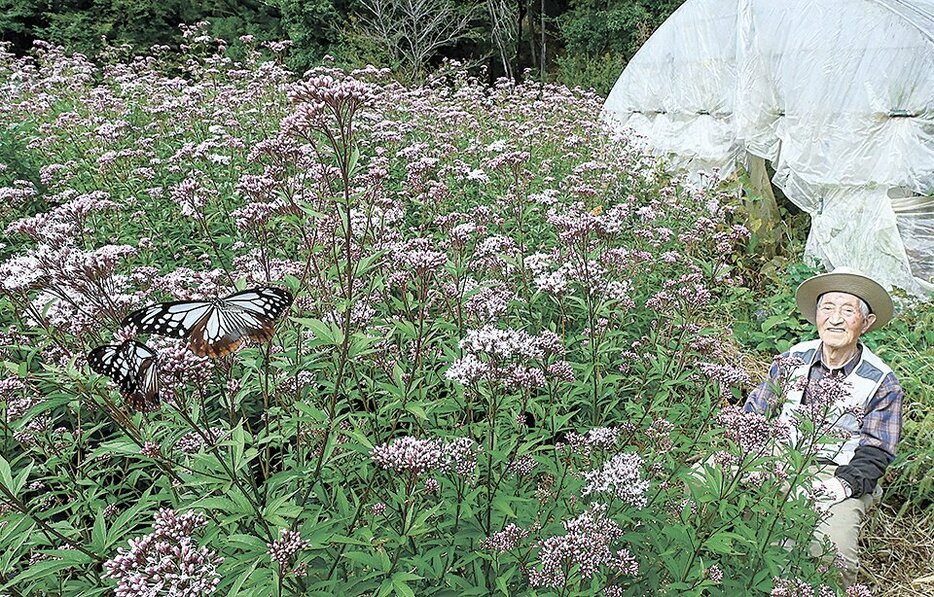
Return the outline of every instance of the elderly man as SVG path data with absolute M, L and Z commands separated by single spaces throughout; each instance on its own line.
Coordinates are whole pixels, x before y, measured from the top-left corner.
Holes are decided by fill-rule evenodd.
M 801 363 L 787 377 L 785 398 L 780 416 L 791 423 L 796 409 L 808 402 L 810 385 L 828 376 L 841 376 L 849 393 L 834 404 L 842 409 L 861 407 L 864 415 L 860 424 L 856 417 L 837 416 L 832 423 L 844 438 L 833 444 L 823 446 L 817 457 L 821 469 L 814 486 L 819 508 L 828 512 L 816 530 L 812 553 L 818 554 L 822 537 L 828 537 L 842 557 L 844 585 L 855 583 L 858 567 L 858 540 L 860 525 L 869 507 L 882 496 L 878 481 L 894 458 L 901 429 L 903 392 L 892 370 L 858 340 L 868 330 L 880 328 L 893 317 L 893 302 L 884 288 L 868 277 L 847 268 L 838 268 L 832 272 L 812 277 L 801 284 L 796 292 L 796 302 L 805 319 L 817 326 L 819 338 L 794 345 L 784 356 L 797 357 Z M 771 380 L 762 383 L 748 398 L 743 410 L 765 413 L 780 375 L 780 368 L 776 363 L 770 372 Z M 807 385 L 793 383 L 803 378 L 810 381 Z

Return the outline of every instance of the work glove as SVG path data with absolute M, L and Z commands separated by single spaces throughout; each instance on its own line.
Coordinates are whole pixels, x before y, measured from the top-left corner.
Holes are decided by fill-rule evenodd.
M 834 476 L 824 480 L 815 480 L 812 485 L 811 494 L 815 501 L 815 507 L 817 511 L 822 513 L 826 512 L 834 505 L 841 502 L 852 495 L 852 490 L 846 482 L 838 477 Z

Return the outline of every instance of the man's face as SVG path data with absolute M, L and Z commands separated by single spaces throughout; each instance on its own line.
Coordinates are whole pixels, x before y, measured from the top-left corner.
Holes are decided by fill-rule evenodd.
M 831 292 L 823 295 L 817 307 L 816 320 L 819 335 L 824 344 L 832 348 L 850 348 L 855 347 L 859 337 L 877 318 L 873 313 L 864 318 L 861 312 L 858 297 L 847 293 L 839 292 Z

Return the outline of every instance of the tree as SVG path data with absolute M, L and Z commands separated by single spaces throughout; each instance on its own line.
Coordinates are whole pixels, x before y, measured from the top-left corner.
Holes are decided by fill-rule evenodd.
M 513 70 L 513 61 L 519 52 L 518 44 L 521 34 L 521 17 L 524 12 L 524 0 L 486 0 L 487 8 L 490 19 L 491 33 L 493 44 L 497 51 L 506 77 L 515 80 L 515 74 Z
M 364 34 L 385 49 L 390 56 L 416 80 L 422 80 L 430 60 L 440 48 L 453 45 L 467 36 L 470 25 L 477 11 L 478 5 L 463 4 L 454 0 L 364 0 L 362 4 L 368 14 L 362 16 L 361 23 Z
M 559 16 L 557 20 L 564 52 L 556 58 L 559 80 L 567 84 L 595 88 L 600 94 L 606 94 L 628 61 L 655 30 L 685 0 L 572 0 L 570 9 Z

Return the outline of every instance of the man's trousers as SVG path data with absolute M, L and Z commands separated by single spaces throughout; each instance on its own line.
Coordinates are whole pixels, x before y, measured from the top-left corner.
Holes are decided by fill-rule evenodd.
M 841 558 L 843 580 L 845 587 L 855 583 L 859 569 L 858 542 L 861 525 L 867 513 L 873 505 L 880 501 L 882 493 L 881 487 L 878 483 L 873 493 L 864 495 L 858 498 L 848 498 L 832 506 L 815 530 L 815 537 L 810 546 L 811 555 L 818 556 L 823 552 L 821 542 L 825 537 L 833 543 Z M 816 473 L 820 480 L 828 479 L 834 475 L 837 466 L 823 466 Z

